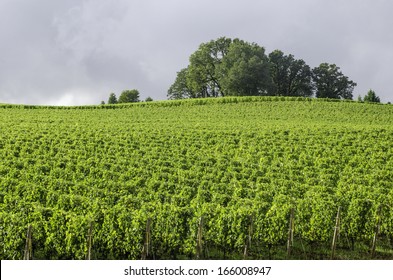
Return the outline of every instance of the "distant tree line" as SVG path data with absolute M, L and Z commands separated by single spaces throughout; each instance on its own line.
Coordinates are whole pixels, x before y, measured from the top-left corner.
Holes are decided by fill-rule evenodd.
M 339 67 L 334 64 L 323 63 L 312 69 L 301 59 L 297 59 L 291 54 L 287 55 L 278 49 L 267 55 L 265 53 L 265 49 L 255 43 L 249 43 L 239 39 L 231 39 L 223 37 L 200 45 L 198 49 L 190 56 L 188 66 L 177 73 L 176 79 L 169 89 L 166 97 L 170 99 L 197 98 L 227 96 L 293 96 L 344 99 L 353 99 L 352 93 L 357 84 L 351 80 L 341 72 Z
M 127 103 L 140 102 L 140 94 L 138 90 L 134 89 L 130 90 L 123 90 L 118 99 L 115 93 L 110 93 L 107 104 Z M 145 98 L 145 102 L 153 101 L 154 100 L 150 97 Z M 101 104 L 105 104 L 104 100 L 103 102 L 102 100 Z

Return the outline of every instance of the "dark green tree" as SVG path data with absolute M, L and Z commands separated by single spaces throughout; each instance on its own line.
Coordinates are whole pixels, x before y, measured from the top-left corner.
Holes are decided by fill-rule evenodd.
M 177 71 L 177 76 L 175 82 L 171 86 L 168 91 L 167 94 L 168 99 L 176 99 L 191 98 L 196 97 L 193 91 L 187 82 L 187 78 L 188 68 L 185 68 L 178 72 Z
M 225 94 L 220 84 L 220 73 L 218 73 L 217 68 L 223 58 L 227 55 L 229 47 L 233 40 L 223 37 L 216 40 L 201 44 L 197 51 L 194 52 L 190 57 L 190 63 L 187 72 L 187 85 L 193 93 L 194 97 L 211 97 L 224 96 Z
M 374 91 L 370 89 L 367 94 L 366 94 L 364 98 L 364 102 L 373 102 L 380 103 L 380 98 L 376 95 L 375 91 Z
M 272 82 L 269 71 L 269 63 L 263 47 L 261 47 L 254 43 L 250 43 L 237 39 L 235 39 L 230 45 L 227 54 L 223 57 L 221 62 L 217 68 L 216 75 L 221 87 L 227 96 L 233 96 L 240 95 L 249 96 L 268 95 L 272 89 Z
M 354 88 L 357 84 L 342 74 L 339 67 L 334 64 L 322 63 L 317 67 L 313 69 L 313 78 L 315 89 L 315 94 L 317 98 L 322 98 L 345 99 L 353 99 L 352 93 Z
M 263 48 L 254 43 L 251 44 L 238 39 L 233 40 L 228 38 L 223 37 L 216 40 L 201 44 L 199 48 L 190 57 L 190 63 L 188 67 L 178 72 L 175 82 L 168 91 L 168 99 L 190 98 L 213 97 L 232 95 L 267 95 L 272 88 L 272 84 L 269 72 L 269 64 Z
M 124 90 L 121 94 L 119 98 L 118 103 L 126 103 L 139 102 L 139 91 L 135 89 L 131 90 Z
M 311 68 L 302 60 L 296 60 L 292 54 L 286 55 L 280 50 L 276 50 L 269 54 L 270 67 L 270 71 L 271 75 L 274 85 L 274 95 L 291 96 L 299 96 L 308 97 L 313 94 L 312 77 L 312 73 Z
M 145 100 L 145 102 L 149 102 L 153 101 L 153 100 L 149 95 Z
M 116 104 L 118 101 L 117 102 L 117 98 L 115 94 L 116 93 L 111 93 L 108 100 L 108 104 Z

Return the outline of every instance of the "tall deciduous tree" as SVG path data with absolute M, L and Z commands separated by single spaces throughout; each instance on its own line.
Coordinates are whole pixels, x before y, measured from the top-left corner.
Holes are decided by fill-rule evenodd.
M 216 40 L 201 44 L 199 48 L 190 57 L 190 62 L 189 66 L 179 72 L 175 82 L 168 91 L 168 98 L 173 99 L 185 98 L 214 97 L 230 95 L 265 95 L 270 91 L 272 84 L 269 72 L 269 67 L 268 60 L 263 48 L 255 44 L 251 44 L 238 39 L 230 39 L 223 37 Z
M 232 41 L 231 39 L 223 37 L 216 40 L 201 44 L 197 51 L 194 52 L 190 57 L 190 62 L 187 73 L 187 85 L 195 95 L 192 97 L 211 97 L 224 96 L 225 94 L 220 83 L 220 73 L 218 73 L 217 68 L 223 59 L 227 54 Z
M 280 50 L 276 50 L 269 54 L 270 67 L 270 71 L 271 75 L 274 85 L 274 91 L 275 95 L 292 96 L 299 96 L 308 97 L 313 94 L 312 77 L 312 72 L 310 68 L 303 60 L 296 60 L 292 54 L 286 55 Z
M 261 47 L 254 43 L 250 43 L 237 39 L 235 39 L 229 47 L 227 55 L 223 57 L 221 62 L 217 68 L 217 76 L 222 88 L 228 96 L 245 95 L 267 95 L 271 92 L 272 86 L 272 82 L 269 71 L 269 63 L 263 47 Z
M 191 98 L 196 97 L 195 94 L 187 82 L 188 67 L 187 67 L 178 72 L 177 75 L 176 79 L 174 83 L 169 89 L 167 93 L 168 100 L 169 99 L 176 99 Z
M 339 67 L 334 64 L 322 63 L 320 66 L 313 69 L 313 78 L 315 86 L 315 93 L 317 98 L 323 98 L 346 99 L 353 99 L 352 93 L 354 88 L 357 84 L 342 74 Z
M 131 90 L 124 90 L 121 94 L 119 98 L 118 103 L 124 103 L 139 102 L 139 91 L 135 89 Z

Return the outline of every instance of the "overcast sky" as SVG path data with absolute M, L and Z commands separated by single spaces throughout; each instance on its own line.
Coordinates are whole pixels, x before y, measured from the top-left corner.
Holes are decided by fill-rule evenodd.
M 372 89 L 380 96 L 383 102 L 393 101 L 392 81 L 393 77 L 393 1 L 387 0 L 211 0 L 22 0 L 0 0 L 0 103 L 68 105 L 98 104 L 103 100 L 107 101 L 111 91 L 119 95 L 123 89 L 139 89 L 142 100 L 149 96 L 156 100 L 163 100 L 178 71 L 188 65 L 188 59 L 201 43 L 221 37 L 238 38 L 264 46 L 267 54 L 276 49 L 304 60 L 313 68 L 323 62 L 333 63 L 340 67 L 343 73 L 358 84 L 354 92 L 354 99 Z

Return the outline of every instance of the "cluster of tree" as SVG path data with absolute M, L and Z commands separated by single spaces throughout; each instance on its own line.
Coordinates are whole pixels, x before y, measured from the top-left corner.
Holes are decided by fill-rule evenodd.
M 108 101 L 108 104 L 126 103 L 139 102 L 140 100 L 140 94 L 138 90 L 134 89 L 130 90 L 125 90 L 120 94 L 119 98 L 117 98 L 115 93 L 110 93 Z M 154 100 L 150 97 L 147 97 L 145 100 L 147 102 L 152 101 Z M 103 102 L 102 100 L 101 104 L 105 104 L 104 100 Z
M 314 95 L 319 98 L 353 99 L 352 91 L 357 84 L 344 75 L 335 64 L 323 63 L 312 69 L 301 59 L 296 59 L 292 54 L 286 55 L 281 50 L 276 50 L 268 55 L 265 54 L 265 49 L 255 43 L 249 43 L 239 39 L 231 39 L 223 37 L 203 44 L 190 56 L 188 67 L 178 72 L 175 81 L 168 91 L 168 98 L 173 99 L 230 96 L 262 95 L 297 96 L 309 97 Z
M 364 97 L 363 100 L 361 96 L 358 97 L 358 101 L 361 102 L 372 102 L 379 103 L 381 102 L 379 97 L 376 95 L 375 91 L 374 91 L 370 89 Z
M 108 104 L 127 103 L 138 102 L 140 101 L 139 96 L 139 91 L 135 89 L 131 90 L 125 90 L 120 94 L 119 98 L 117 98 L 115 93 L 110 93 L 109 99 L 108 100 Z

